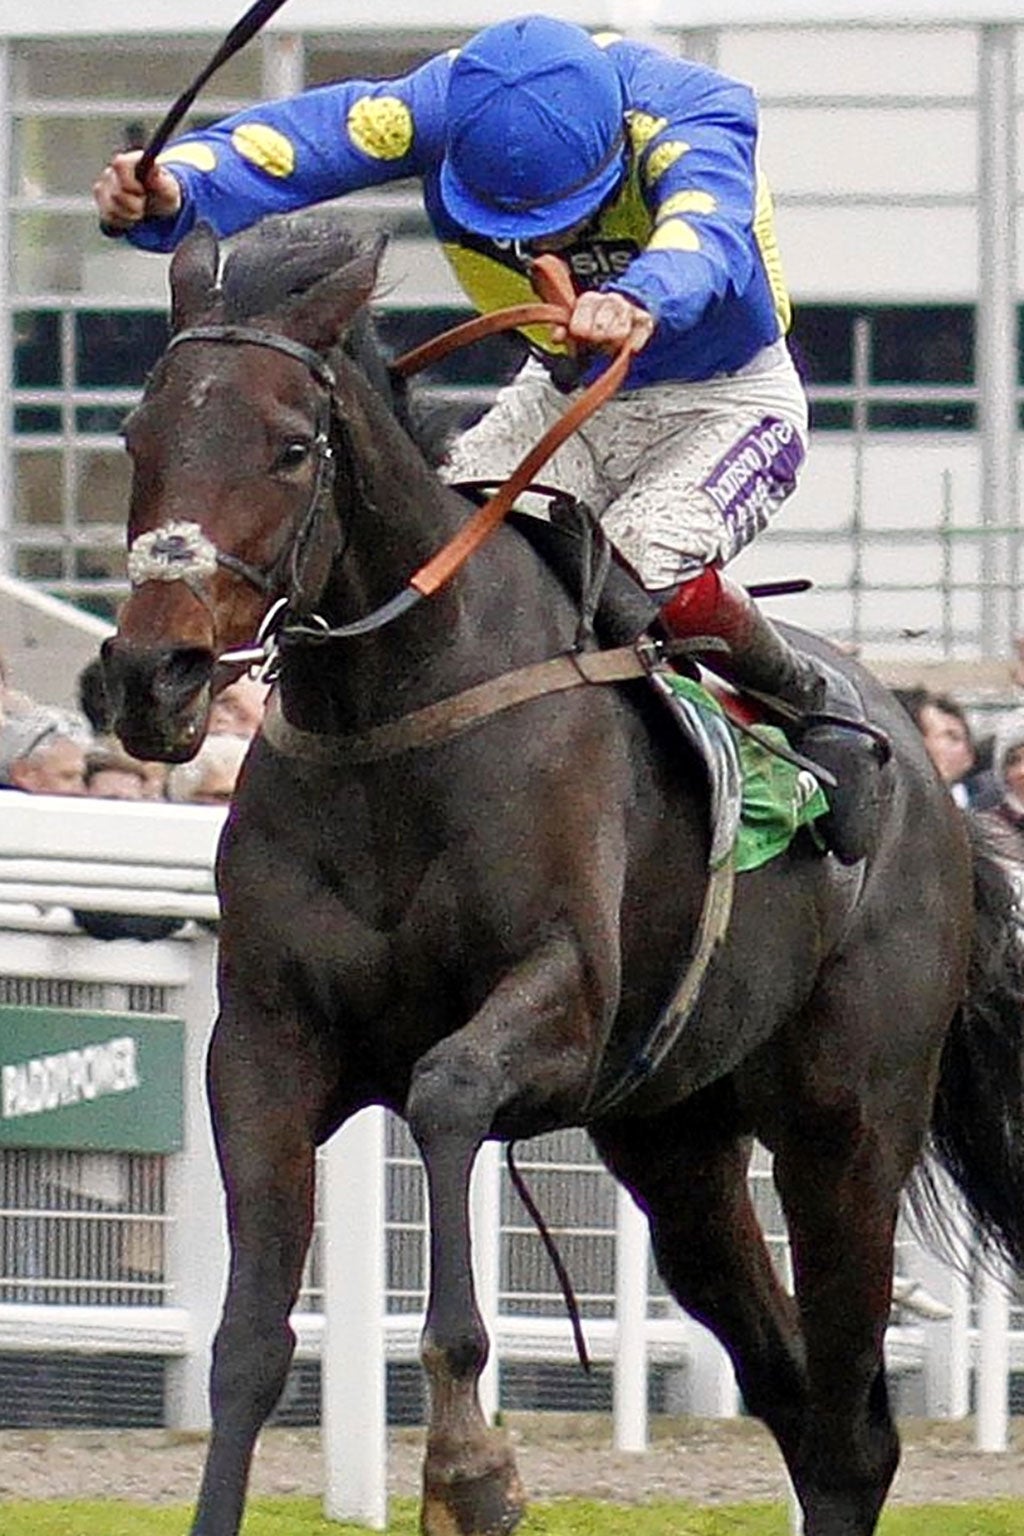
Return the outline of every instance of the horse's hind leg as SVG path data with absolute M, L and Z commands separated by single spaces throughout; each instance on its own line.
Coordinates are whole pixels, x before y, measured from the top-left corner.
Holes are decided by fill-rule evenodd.
M 804 1511 L 806 1536 L 871 1536 L 899 1461 L 899 1444 L 889 1405 L 884 1362 L 884 1340 L 890 1306 L 893 1250 L 900 1182 L 892 1173 L 878 1137 L 869 1127 L 849 1125 L 847 1134 L 806 1121 L 807 1140 L 785 1139 L 776 1146 L 775 1177 L 787 1218 L 807 1361 L 810 1400 L 804 1437 L 790 1471 Z
M 774 1152 L 774 1175 L 789 1229 L 795 1286 L 806 1353 L 809 1401 L 804 1435 L 790 1472 L 804 1511 L 806 1536 L 872 1536 L 899 1462 L 899 1442 L 888 1399 L 883 1346 L 890 1312 L 894 1238 L 902 1189 L 920 1154 L 930 1114 L 944 1022 L 952 1013 L 962 982 L 953 932 L 945 949 L 929 903 L 939 900 L 925 885 L 919 934 L 931 934 L 933 964 L 908 964 L 906 934 L 914 935 L 914 883 L 899 888 L 890 923 L 872 922 L 858 954 L 853 948 L 831 972 L 804 1018 L 739 1079 L 752 1101 L 759 1132 Z
M 191 1536 L 236 1536 L 241 1521 L 249 1470 L 257 1435 L 283 1389 L 295 1342 L 288 1319 L 298 1292 L 313 1221 L 315 1158 L 308 1105 L 314 1068 L 284 1060 L 286 1052 L 279 1043 L 277 1063 L 262 1062 L 254 1045 L 232 1046 L 219 1026 L 210 1049 L 210 1095 L 227 1201 L 231 1261 L 226 1300 L 214 1343 L 210 1390 L 213 1428 Z M 305 1100 L 293 1097 L 306 1066 L 311 1078 L 305 1084 Z
M 803 1434 L 807 1401 L 807 1383 L 796 1306 L 779 1284 L 750 1198 L 748 1180 L 749 1142 L 732 1130 L 728 1086 L 707 1090 L 683 1106 L 653 1119 L 617 1122 L 592 1129 L 593 1140 L 610 1170 L 633 1194 L 649 1219 L 653 1250 L 659 1273 L 681 1306 L 717 1336 L 729 1353 L 747 1409 L 766 1423 L 787 1460 L 796 1455 Z

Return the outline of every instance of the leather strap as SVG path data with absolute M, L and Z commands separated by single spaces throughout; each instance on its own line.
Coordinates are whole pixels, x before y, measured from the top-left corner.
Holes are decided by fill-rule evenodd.
M 296 728 L 285 719 L 276 689 L 267 704 L 261 734 L 273 750 L 284 756 L 332 766 L 354 766 L 378 762 L 403 753 L 440 744 L 463 734 L 486 719 L 537 698 L 585 685 L 602 685 L 644 677 L 648 673 L 634 646 L 605 651 L 564 655 L 509 672 L 388 722 L 351 736 L 325 735 Z
M 498 492 L 467 521 L 456 535 L 409 579 L 409 587 L 423 597 L 430 596 L 441 588 L 500 524 L 546 462 L 579 427 L 620 388 L 626 377 L 636 348 L 632 340 L 625 341 L 604 372 L 574 399 L 560 418 L 524 458 Z M 569 270 L 562 259 L 552 254 L 537 257 L 531 265 L 531 281 L 546 303 L 513 307 L 472 320 L 447 332 L 398 359 L 391 368 L 405 377 L 454 349 L 480 337 L 527 323 L 567 324 L 575 297 Z
M 565 324 L 576 297 L 572 279 L 565 261 L 553 254 L 544 254 L 533 259 L 530 268 L 530 279 L 540 301 L 514 306 L 477 316 L 446 331 L 404 354 L 389 364 L 389 371 L 401 377 L 411 376 L 463 346 L 468 345 L 495 333 L 537 324 Z
M 443 332 L 400 356 L 388 365 L 389 372 L 400 377 L 408 377 L 430 366 L 459 348 L 473 343 L 490 335 L 531 325 L 564 323 L 566 316 L 564 309 L 555 303 L 532 302 L 509 307 L 475 317 Z
M 518 498 L 530 485 L 538 472 L 563 443 L 602 405 L 614 395 L 626 377 L 633 355 L 631 348 L 626 344 L 617 354 L 607 369 L 577 398 L 520 463 L 496 495 L 474 514 L 448 543 L 413 575 L 408 584 L 423 596 L 430 596 L 445 584 L 506 517 Z

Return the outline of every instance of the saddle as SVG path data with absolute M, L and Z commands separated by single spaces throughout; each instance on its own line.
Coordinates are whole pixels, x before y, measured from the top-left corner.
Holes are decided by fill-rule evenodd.
M 567 494 L 550 491 L 550 520 L 522 512 L 511 512 L 505 521 L 532 546 L 579 607 L 580 619 L 576 639 L 581 648 L 591 639 L 602 649 L 634 645 L 646 636 L 656 643 L 670 640 L 659 620 L 660 604 L 647 592 L 625 558 L 610 544 L 586 506 Z M 769 713 L 759 700 L 716 681 L 707 686 L 738 731 L 768 722 Z M 779 754 L 798 767 L 817 774 L 821 769 L 790 747 L 779 734 Z M 672 656 L 673 671 L 697 679 L 701 669 L 684 654 Z M 710 638 L 691 649 L 709 652 L 723 648 L 723 643 Z

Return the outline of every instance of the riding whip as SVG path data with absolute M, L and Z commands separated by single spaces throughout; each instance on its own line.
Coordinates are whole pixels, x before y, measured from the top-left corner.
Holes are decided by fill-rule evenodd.
M 240 50 L 284 4 L 284 0 L 255 0 L 252 5 L 231 29 L 215 53 L 184 92 L 176 99 L 149 140 L 136 167 L 136 178 L 142 186 L 156 159 L 177 127 L 190 109 L 202 88 L 217 70 Z M 119 238 L 125 231 L 100 222 L 101 232 L 111 238 Z

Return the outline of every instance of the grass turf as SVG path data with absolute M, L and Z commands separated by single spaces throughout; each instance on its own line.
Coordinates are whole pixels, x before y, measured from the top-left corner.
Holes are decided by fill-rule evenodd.
M 573 1499 L 532 1506 L 520 1529 L 521 1536 L 789 1536 L 789 1513 L 780 1505 L 748 1504 L 704 1508 L 682 1503 L 627 1506 Z M 190 1512 L 182 1507 L 157 1507 L 119 1502 L 60 1502 L 0 1503 L 0 1528 L 5 1536 L 186 1536 Z M 1024 1529 L 1024 1500 L 999 1500 L 981 1503 L 890 1507 L 882 1517 L 878 1536 L 1018 1536 Z M 324 1520 L 318 1499 L 252 1499 L 241 1536 L 365 1536 L 365 1528 Z M 392 1503 L 386 1536 L 419 1536 L 417 1502 L 403 1498 Z

